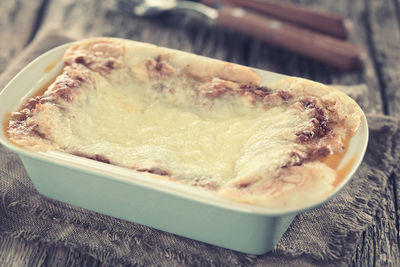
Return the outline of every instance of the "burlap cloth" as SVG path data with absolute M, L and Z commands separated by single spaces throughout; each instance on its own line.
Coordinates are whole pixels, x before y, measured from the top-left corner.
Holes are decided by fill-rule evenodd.
M 392 117 L 377 115 L 367 115 L 370 131 L 370 139 L 367 152 L 361 166 L 350 182 L 339 195 L 325 205 L 297 216 L 274 250 L 262 256 L 248 255 L 217 247 L 177 236 L 144 226 L 103 215 L 49 199 L 40 195 L 33 186 L 20 160 L 15 154 L 0 146 L 0 232 L 18 238 L 52 246 L 66 247 L 73 251 L 90 255 L 107 265 L 158 265 L 167 266 L 188 265 L 204 266 L 215 265 L 220 266 L 286 264 L 289 259 L 292 265 L 296 261 L 313 265 L 339 265 L 348 263 L 362 232 L 372 223 L 376 209 L 393 168 L 398 161 L 400 149 L 400 140 L 399 121 Z M 72 40 L 56 32 L 47 32 L 35 39 L 13 62 L 0 77 L 0 88 L 3 88 L 13 75 L 38 55 L 51 48 Z M 366 100 L 367 89 L 363 84 L 355 86 L 339 87 L 358 101 L 361 107 Z

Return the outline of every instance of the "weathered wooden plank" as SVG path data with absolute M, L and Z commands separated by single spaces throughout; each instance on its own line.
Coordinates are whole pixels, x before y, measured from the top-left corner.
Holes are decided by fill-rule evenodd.
M 395 9 L 396 18 L 400 29 L 400 0 L 393 0 L 393 4 Z
M 371 47 L 375 52 L 376 55 L 374 59 L 375 68 L 379 78 L 379 82 L 384 100 L 385 108 L 385 112 L 389 114 L 398 115 L 400 111 L 400 89 L 400 29 L 398 17 L 396 13 L 397 8 L 393 1 L 383 1 L 376 0 L 372 1 L 366 1 L 368 21 L 370 28 Z
M 2 13 L 0 17 L 0 73 L 6 68 L 9 61 L 23 49 L 32 38 L 36 30 L 40 19 L 40 10 L 45 8 L 43 4 L 47 1 L 43 0 L 39 1 L 30 1 L 16 0 L 14 1 L 0 1 L 0 9 Z

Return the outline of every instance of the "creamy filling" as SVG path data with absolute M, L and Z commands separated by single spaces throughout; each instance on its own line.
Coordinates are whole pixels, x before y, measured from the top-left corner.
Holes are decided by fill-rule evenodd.
M 211 103 L 205 102 L 207 106 L 195 105 L 193 89 L 175 87 L 173 94 L 167 87 L 160 93 L 154 84 L 142 83 L 132 80 L 121 84 L 111 83 L 100 76 L 96 78 L 96 90 L 84 90 L 86 96 L 80 96 L 80 101 L 73 101 L 64 106 L 66 110 L 50 109 L 37 116 L 43 116 L 43 120 L 50 117 L 54 117 L 54 126 L 46 137 L 66 152 L 90 155 L 103 155 L 113 164 L 136 169 L 146 169 L 157 168 L 162 170 L 171 177 L 184 180 L 205 179 L 216 184 L 221 184 L 233 179 L 254 174 L 271 175 L 289 159 L 290 151 L 299 146 L 295 141 L 295 129 L 307 120 L 308 116 L 300 110 L 283 105 L 266 110 L 249 104 L 241 97 L 229 95 L 215 99 Z M 181 103 L 191 103 L 194 105 L 185 105 Z

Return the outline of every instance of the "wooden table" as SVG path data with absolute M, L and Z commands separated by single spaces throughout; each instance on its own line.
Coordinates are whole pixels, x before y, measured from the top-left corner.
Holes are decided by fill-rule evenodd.
M 350 37 L 351 42 L 364 48 L 368 55 L 364 69 L 350 72 L 341 71 L 309 59 L 259 41 L 215 27 L 201 15 L 181 12 L 150 18 L 136 18 L 126 11 L 120 12 L 115 9 L 116 0 L 100 1 L 47 0 L 29 1 L 14 1 L 2 0 L 0 4 L 1 13 L 0 20 L 0 73 L 10 64 L 15 56 L 34 40 L 37 35 L 46 30 L 55 29 L 75 38 L 84 38 L 92 36 L 111 36 L 128 38 L 152 43 L 254 67 L 291 75 L 304 77 L 325 83 L 338 84 L 351 84 L 366 83 L 369 89 L 369 99 L 364 111 L 398 116 L 400 108 L 400 0 L 339 0 L 335 1 L 305 0 L 285 0 L 343 15 L 351 19 L 354 24 L 354 29 Z M 351 260 L 351 265 L 362 266 L 386 266 L 390 264 L 400 266 L 400 238 L 399 234 L 400 208 L 400 179 L 393 174 L 385 191 L 385 196 L 377 210 L 374 222 L 362 235 L 357 248 Z M 10 265 L 29 265 L 33 266 L 44 264 L 49 266 L 66 265 L 70 262 L 80 262 L 85 265 L 102 265 L 91 256 L 73 254 L 66 248 L 48 248 L 40 244 L 18 240 L 0 233 L 0 258 Z

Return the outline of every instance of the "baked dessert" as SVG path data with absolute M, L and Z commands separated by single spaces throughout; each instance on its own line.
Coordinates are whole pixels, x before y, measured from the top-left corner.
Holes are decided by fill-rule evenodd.
M 262 84 L 260 75 L 246 67 L 152 45 L 127 40 L 108 38 L 96 38 L 79 42 L 71 46 L 62 57 L 65 64 L 62 72 L 42 94 L 28 100 L 19 111 L 13 112 L 7 128 L 9 140 L 25 149 L 40 151 L 56 150 L 152 174 L 149 178 L 157 177 L 216 191 L 221 197 L 244 203 L 276 208 L 309 204 L 324 197 L 333 190 L 337 172 L 323 161 L 327 157 L 345 152 L 346 140 L 356 132 L 360 125 L 362 112 L 356 103 L 346 95 L 325 85 L 300 78 L 288 78 L 268 86 Z

